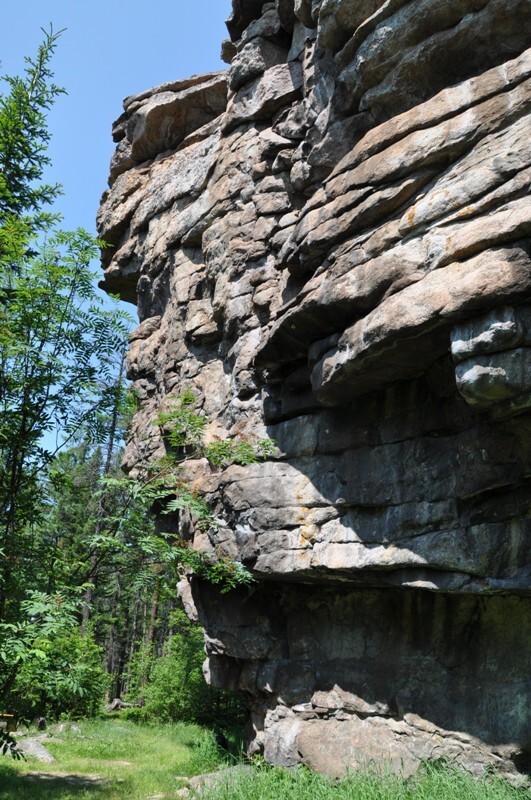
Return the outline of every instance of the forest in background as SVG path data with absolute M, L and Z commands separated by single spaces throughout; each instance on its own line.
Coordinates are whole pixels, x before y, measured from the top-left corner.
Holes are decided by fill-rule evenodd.
M 188 451 L 201 450 L 215 467 L 230 459 L 247 463 L 263 453 L 246 442 L 224 442 L 208 453 L 202 443 L 203 417 L 195 411 L 193 394 L 185 392 L 171 412 L 157 422 L 167 430 L 171 448 L 180 454 L 146 467 L 139 479 L 128 479 L 120 470 L 124 444 L 135 401 L 124 376 L 124 354 L 132 321 L 117 302 L 104 301 L 97 291 L 92 265 L 105 245 L 83 230 L 64 231 L 52 207 L 62 187 L 42 181 L 49 162 L 47 114 L 64 89 L 54 83 L 50 64 L 60 34 L 48 31 L 35 58 L 27 58 L 24 76 L 4 76 L 0 105 L 0 713 L 12 713 L 19 720 L 56 719 L 63 715 L 88 716 L 101 710 L 104 698 L 122 697 L 137 706 L 128 713 L 140 719 L 216 722 L 239 717 L 239 702 L 205 685 L 201 669 L 204 657 L 202 631 L 185 616 L 175 588 L 182 569 L 189 568 L 227 588 L 250 579 L 238 565 L 209 560 L 190 552 L 177 535 L 155 531 L 152 507 L 171 497 L 168 510 L 190 509 L 202 525 L 212 523 L 208 507 L 187 489 L 179 468 Z

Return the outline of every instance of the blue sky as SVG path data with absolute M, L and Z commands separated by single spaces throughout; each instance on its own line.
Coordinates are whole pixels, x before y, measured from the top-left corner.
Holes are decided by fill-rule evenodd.
M 141 0 L 20 0 L 3 4 L 0 34 L 1 74 L 19 74 L 23 68 L 23 56 L 34 54 L 42 36 L 40 29 L 52 23 L 55 30 L 67 28 L 61 37 L 53 64 L 56 82 L 67 89 L 68 95 L 60 98 L 49 117 L 49 124 L 53 137 L 50 150 L 53 166 L 49 177 L 63 184 L 65 195 L 58 204 L 67 228 L 84 227 L 92 232 L 100 196 L 106 185 L 109 161 L 114 146 L 110 134 L 112 121 L 121 114 L 123 97 L 161 83 L 226 67 L 219 57 L 221 40 L 227 36 L 224 21 L 230 11 L 230 0 L 180 0 L 152 2 Z

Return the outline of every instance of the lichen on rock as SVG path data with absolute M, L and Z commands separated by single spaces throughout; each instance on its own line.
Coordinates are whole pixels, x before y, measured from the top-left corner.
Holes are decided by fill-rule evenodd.
M 152 421 L 185 387 L 192 387 L 218 435 L 274 438 L 278 454 L 264 463 L 229 466 L 212 475 L 200 462 L 193 469 L 223 527 L 192 533 L 194 547 L 240 560 L 258 583 L 225 595 L 196 578 L 181 587 L 187 609 L 204 627 L 208 661 L 204 671 L 212 684 L 245 692 L 250 711 L 249 747 L 277 765 L 302 762 L 333 775 L 377 759 L 410 773 L 425 758 L 447 756 L 480 773 L 492 764 L 514 779 L 529 770 L 531 751 L 529 707 L 531 474 L 531 4 L 528 0 L 234 0 L 223 72 L 170 83 L 128 99 L 113 131 L 117 147 L 99 215 L 99 234 L 113 246 L 104 252 L 104 287 L 137 304 L 141 324 L 132 335 L 127 369 L 140 401 L 124 463 L 128 470 L 165 452 Z

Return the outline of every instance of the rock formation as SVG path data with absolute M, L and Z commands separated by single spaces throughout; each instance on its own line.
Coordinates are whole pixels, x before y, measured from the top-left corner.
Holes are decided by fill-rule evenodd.
M 525 0 L 235 0 L 223 52 L 229 71 L 169 83 L 127 99 L 113 132 L 117 146 L 99 216 L 99 234 L 114 246 L 104 252 L 105 288 L 137 304 L 141 323 L 132 335 L 128 370 L 141 403 L 126 456 L 126 470 L 165 451 L 152 418 L 186 387 L 192 387 L 209 422 L 209 436 L 271 437 L 278 454 L 267 462 L 212 471 L 200 459 L 191 465 L 195 488 L 205 494 L 222 524 L 206 533 L 187 525 L 194 548 L 241 560 L 257 578 L 254 586 L 224 595 L 197 578 L 181 588 L 189 614 L 196 614 L 205 630 L 208 679 L 215 685 L 243 690 L 250 707 L 249 747 L 277 765 L 302 762 L 334 776 L 373 759 L 412 772 L 421 759 L 446 755 L 477 771 L 492 763 L 512 776 L 528 772 L 531 762 L 530 682 L 531 382 L 531 1 Z

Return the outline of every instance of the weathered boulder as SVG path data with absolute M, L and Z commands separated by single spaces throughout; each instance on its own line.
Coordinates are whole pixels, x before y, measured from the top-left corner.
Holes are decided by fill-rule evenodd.
M 527 0 L 234 0 L 225 52 L 230 71 L 163 85 L 128 100 L 114 130 L 117 148 L 99 215 L 99 234 L 114 246 L 104 252 L 105 287 L 137 303 L 141 323 L 132 335 L 127 367 L 140 401 L 124 463 L 130 473 L 166 452 L 152 419 L 187 387 L 194 389 L 212 435 L 274 438 L 277 454 L 267 462 L 212 470 L 201 460 L 189 465 L 195 488 L 205 494 L 222 525 L 204 533 L 183 513 L 163 522 L 184 530 L 195 548 L 242 561 L 258 583 L 225 595 L 193 577 L 180 585 L 187 613 L 205 627 L 206 678 L 215 685 L 243 691 L 249 703 L 249 748 L 277 764 L 305 763 L 334 776 L 376 760 L 410 774 L 423 759 L 445 755 L 479 773 L 492 764 L 514 779 L 530 770 L 530 660 L 531 406 L 531 3 Z
M 40 740 L 33 738 L 25 738 L 17 742 L 17 749 L 25 756 L 36 759 L 38 761 L 49 764 L 56 763 L 56 759 L 52 755 L 45 747 Z

